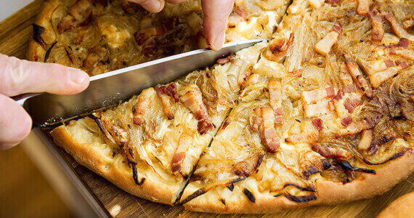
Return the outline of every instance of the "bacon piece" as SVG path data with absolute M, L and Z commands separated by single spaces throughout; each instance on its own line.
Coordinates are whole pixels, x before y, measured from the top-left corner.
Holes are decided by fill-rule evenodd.
M 311 104 L 316 103 L 326 98 L 331 98 L 335 96 L 336 95 L 336 91 L 334 87 L 328 87 L 324 89 L 317 89 L 310 91 L 306 91 L 302 92 L 302 100 L 307 104 Z
M 336 23 L 335 23 L 331 31 L 322 39 L 315 45 L 315 50 L 320 54 L 326 56 L 330 51 L 332 47 L 337 41 L 340 34 L 342 30 L 342 25 L 338 22 Z
M 405 38 L 409 40 L 410 41 L 414 41 L 414 35 L 409 34 L 401 25 L 397 20 L 393 14 L 391 13 L 385 13 L 384 16 L 386 20 L 390 23 L 393 30 L 395 34 L 401 38 Z
M 317 144 L 313 144 L 312 146 L 312 150 L 320 154 L 324 157 L 329 159 L 342 160 L 347 160 L 353 157 L 352 153 L 349 152 L 344 149 L 337 147 L 330 147 L 324 146 Z
M 358 145 L 358 150 L 368 150 L 370 148 L 373 138 L 373 130 L 369 129 L 368 130 L 364 130 L 362 133 L 360 141 Z
M 376 121 L 368 118 L 358 121 L 354 122 L 353 122 L 344 129 L 339 130 L 338 134 L 341 136 L 346 135 L 353 135 L 358 133 L 364 130 L 373 128 L 376 124 Z
M 315 118 L 317 119 L 313 119 L 312 122 L 313 125 L 320 133 L 323 129 L 323 121 L 319 118 Z
M 409 44 L 409 40 L 408 40 L 404 38 L 400 38 L 399 43 L 398 41 L 397 47 L 406 48 L 408 48 Z
M 395 65 L 395 63 L 391 60 L 385 60 L 384 62 L 387 68 L 394 67 Z
M 348 86 L 349 85 L 353 86 L 353 80 L 347 69 L 346 65 L 343 61 L 343 63 L 341 63 L 340 67 L 340 71 L 339 75 L 340 79 L 342 82 L 344 86 Z
M 90 50 L 88 55 L 84 61 L 83 64 L 83 66 L 87 68 L 91 68 L 95 66 L 96 64 L 97 63 L 106 57 L 107 53 L 108 52 L 106 48 L 100 46 L 96 46 Z
M 267 148 L 268 152 L 274 153 L 278 151 L 280 144 L 280 139 L 278 135 L 274 126 L 275 122 L 275 116 L 272 108 L 270 107 L 262 107 L 261 110 L 261 114 L 263 125 L 262 131 L 261 132 L 261 136 L 264 143 Z
M 348 71 L 356 82 L 359 88 L 364 92 L 367 97 L 372 97 L 372 91 L 371 87 L 369 87 L 368 81 L 365 79 L 357 64 L 353 61 L 347 60 L 345 63 L 347 67 Z
M 151 102 L 154 95 L 155 95 L 155 91 L 153 88 L 149 88 L 144 90 L 143 90 L 139 96 L 138 95 L 138 100 L 136 104 L 134 106 L 132 110 L 133 110 L 133 123 L 137 125 L 141 125 L 143 124 L 145 120 L 144 119 L 145 112 L 150 110 L 149 106 Z
M 234 60 L 234 56 L 235 55 L 231 54 L 227 56 L 222 58 L 217 59 L 216 63 L 222 65 L 231 61 Z
M 242 8 L 237 8 L 235 11 L 236 14 L 241 17 L 245 20 L 248 18 L 248 12 Z
M 372 28 L 371 35 L 373 41 L 382 41 L 384 34 L 383 18 L 382 17 L 378 12 L 379 11 L 375 10 L 369 12 L 369 17 L 371 21 Z
M 164 114 L 166 115 L 169 120 L 175 119 L 174 118 L 174 113 L 172 110 L 173 108 L 171 102 L 171 98 L 176 102 L 178 102 L 179 98 L 177 92 L 175 83 L 171 83 L 170 85 L 166 86 L 161 86 L 156 88 L 157 95 L 160 97 L 163 107 Z
M 351 99 L 347 98 L 344 103 L 345 108 L 349 113 L 353 113 L 354 109 L 361 104 L 361 100 L 359 99 Z
M 360 15 L 367 15 L 369 11 L 369 0 L 358 0 L 357 13 Z
M 304 113 L 306 117 L 315 117 L 330 113 L 329 101 L 327 100 L 323 101 L 321 101 L 315 104 L 305 104 L 304 107 Z
M 374 88 L 378 88 L 381 84 L 390 78 L 396 75 L 402 68 L 403 67 L 397 66 L 396 67 L 392 67 L 388 68 L 387 69 L 376 73 L 369 76 L 370 80 L 371 83 Z
M 91 18 L 92 12 L 92 4 L 87 0 L 79 0 L 68 10 L 68 14 L 64 17 L 62 19 L 58 25 L 57 28 L 60 34 L 75 27 L 80 25 L 86 21 Z
M 280 108 L 276 108 L 274 111 L 275 119 L 275 123 L 276 125 L 280 125 L 283 124 L 283 110 L 280 106 Z
M 237 175 L 243 177 L 248 177 L 255 172 L 256 169 L 261 165 L 264 155 L 263 153 L 255 153 L 244 160 L 235 164 L 232 169 L 232 172 Z
M 180 172 L 181 168 L 186 156 L 186 153 L 191 144 L 191 138 L 189 135 L 183 134 L 180 137 L 176 150 L 172 158 L 171 163 L 171 169 L 174 174 Z
M 213 125 L 210 120 L 206 106 L 203 102 L 202 95 L 202 94 L 199 88 L 196 84 L 190 84 L 185 87 L 185 94 L 180 97 L 180 101 L 194 114 L 196 119 L 199 121 L 198 126 L 198 131 L 201 135 L 205 133 L 212 128 L 213 128 Z
M 268 82 L 269 98 L 269 102 L 273 109 L 274 110 L 276 111 L 277 109 L 282 107 L 282 87 L 281 82 L 280 80 L 272 79 Z
M 390 53 L 393 54 L 397 55 L 410 60 L 414 60 L 414 50 L 410 49 L 400 48 L 393 48 L 395 49 L 391 49 Z
M 294 40 L 294 33 L 291 33 L 289 37 L 289 39 L 281 38 L 276 38 L 271 41 L 269 46 L 265 54 L 267 59 L 275 61 L 278 61 L 285 56 L 289 49 L 293 44 Z
M 351 124 L 353 120 L 352 117 L 348 116 L 349 117 L 346 117 L 341 120 L 341 124 L 345 127 L 346 127 Z

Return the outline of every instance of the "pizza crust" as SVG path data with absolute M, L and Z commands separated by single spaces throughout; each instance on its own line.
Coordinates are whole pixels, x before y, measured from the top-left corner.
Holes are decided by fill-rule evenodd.
M 314 205 L 331 204 L 369 198 L 381 194 L 385 192 L 402 180 L 407 178 L 414 170 L 414 152 L 411 150 L 401 157 L 385 164 L 380 167 L 376 168 L 376 175 L 362 174 L 358 179 L 344 185 L 340 182 L 333 182 L 322 179 L 315 181 L 317 200 L 304 203 L 296 203 L 282 196 L 278 197 L 269 197 L 253 192 L 256 197 L 256 202 L 252 203 L 246 198 L 241 199 L 235 204 L 230 204 L 224 205 L 219 201 L 214 198 L 208 198 L 202 201 L 197 201 L 197 203 L 190 202 L 184 205 L 186 209 L 202 212 L 223 213 L 253 213 L 255 214 L 276 212 L 285 209 L 291 209 L 304 207 Z
M 106 156 L 99 152 L 97 152 L 91 148 L 89 144 L 80 143 L 74 140 L 74 139 L 67 130 L 65 126 L 60 126 L 53 130 L 51 134 L 56 144 L 63 148 L 80 164 L 88 168 L 98 174 L 125 191 L 142 198 L 152 200 L 152 201 L 172 205 L 172 201 L 175 197 L 176 189 L 181 188 L 174 184 L 166 184 L 160 183 L 153 179 L 146 179 L 142 185 L 135 184 L 130 170 L 125 170 L 115 166 L 111 160 Z M 111 166 L 108 169 L 107 166 Z
M 394 201 L 377 216 L 377 218 L 387 218 L 391 217 L 396 218 L 413 217 L 414 215 L 414 192 L 411 192 L 400 197 Z

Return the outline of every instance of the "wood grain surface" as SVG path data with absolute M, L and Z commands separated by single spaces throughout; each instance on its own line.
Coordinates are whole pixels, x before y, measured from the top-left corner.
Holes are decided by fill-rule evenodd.
M 173 207 L 150 202 L 133 196 L 119 189 L 113 185 L 77 163 L 66 153 L 60 149 L 60 153 L 97 198 L 110 214 L 120 217 L 158 217 L 162 216 L 171 217 L 219 217 L 224 215 L 197 213 L 184 210 L 182 206 L 177 206 Z M 265 217 L 280 216 L 289 217 L 374 217 L 392 201 L 403 194 L 414 191 L 414 174 L 407 179 L 397 185 L 388 192 L 371 199 L 330 206 L 318 206 L 300 209 L 284 211 L 275 214 L 258 216 Z M 0 53 L 15 56 L 19 58 L 24 58 L 32 31 L 32 24 L 36 15 L 40 9 L 42 1 L 38 0 L 29 5 L 11 17 L 0 23 Z M 233 215 L 229 217 L 238 217 L 242 215 Z M 244 215 L 248 218 L 253 216 Z

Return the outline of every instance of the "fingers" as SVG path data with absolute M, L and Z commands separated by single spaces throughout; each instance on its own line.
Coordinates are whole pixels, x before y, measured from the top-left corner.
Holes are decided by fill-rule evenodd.
M 65 95 L 74 94 L 78 93 L 85 89 L 89 84 L 89 78 L 87 74 L 80 70 L 63 66 L 58 64 L 50 64 L 20 60 L 16 58 L 7 56 L 0 54 L 0 94 L 3 94 L 7 96 L 14 96 L 25 93 L 46 92 Z
M 227 25 L 228 18 L 233 8 L 234 0 L 202 0 L 202 4 L 204 15 L 204 25 L 205 35 L 210 46 L 214 50 L 219 50 L 223 45 L 225 41 L 225 33 Z
M 5 96 L 0 94 L 0 150 L 8 149 L 16 145 L 26 137 L 30 132 L 32 124 L 32 120 L 25 110 L 17 103 L 13 100 Z
M 150 12 L 154 13 L 158 13 L 159 12 L 163 9 L 165 4 L 164 0 L 130 0 L 128 1 L 136 3 L 140 5 L 145 9 Z

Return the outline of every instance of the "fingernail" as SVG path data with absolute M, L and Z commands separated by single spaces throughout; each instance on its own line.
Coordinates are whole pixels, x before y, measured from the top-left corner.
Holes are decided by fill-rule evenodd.
M 164 5 L 164 0 L 148 0 L 141 3 L 140 3 L 142 7 L 143 7 L 147 10 L 154 13 L 158 13 L 159 12 L 163 9 Z
M 76 69 L 75 71 L 71 72 L 71 82 L 76 85 L 80 85 L 85 83 L 89 78 L 86 74 L 85 72 L 81 71 Z
M 214 40 L 212 41 L 211 45 L 213 50 L 219 50 L 223 45 L 225 41 L 225 31 L 222 31 L 222 32 L 218 34 Z

